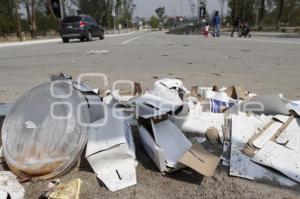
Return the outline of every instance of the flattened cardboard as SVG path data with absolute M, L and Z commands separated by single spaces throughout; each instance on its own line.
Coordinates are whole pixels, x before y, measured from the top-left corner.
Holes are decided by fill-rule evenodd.
M 192 147 L 192 148 L 187 151 L 179 160 L 179 162 L 193 169 L 199 173 L 205 176 L 212 176 L 214 173 L 219 163 L 220 159 L 220 157 L 218 157 L 207 151 L 206 151 L 202 145 L 198 143 L 195 143 Z

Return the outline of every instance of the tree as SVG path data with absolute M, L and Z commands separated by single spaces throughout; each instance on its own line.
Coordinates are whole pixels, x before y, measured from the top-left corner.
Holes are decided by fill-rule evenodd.
M 37 32 L 36 17 L 37 7 L 36 9 L 37 4 L 36 0 L 22 0 L 21 3 L 23 3 L 25 6 L 27 14 L 27 21 L 30 28 L 31 37 L 34 38 L 38 37 L 37 36 Z
M 158 15 L 159 21 L 160 23 L 161 21 L 162 23 L 165 12 L 165 7 L 160 7 L 155 10 L 157 17 Z
M 21 24 L 20 20 L 19 9 L 19 1 L 17 0 L 12 0 L 13 10 L 14 20 L 16 25 L 16 29 L 17 35 L 20 41 L 23 41 L 22 32 Z
M 278 0 L 279 5 L 278 6 L 278 10 L 277 25 L 277 29 L 279 29 L 281 21 L 283 11 L 284 1 L 285 0 Z
M 251 24 L 255 24 L 256 21 L 255 8 L 257 0 L 228 0 L 228 7 L 230 8 L 231 12 L 231 19 L 234 23 L 237 17 L 241 17 L 244 21 L 246 21 Z M 219 0 L 222 1 L 224 0 Z
M 0 35 L 4 36 L 4 37 L 13 30 L 15 25 L 14 22 L 13 15 L 14 17 L 13 10 L 13 5 L 11 0 L 0 0 Z
M 159 19 L 155 16 L 151 16 L 150 21 L 150 26 L 153 28 L 158 28 L 159 24 Z
M 261 0 L 260 12 L 259 17 L 259 29 L 262 30 L 263 30 L 264 23 L 265 11 L 265 0 Z

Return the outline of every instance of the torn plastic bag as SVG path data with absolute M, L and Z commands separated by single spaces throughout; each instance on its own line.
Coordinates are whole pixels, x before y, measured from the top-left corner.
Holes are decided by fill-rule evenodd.
M 136 184 L 136 172 L 135 149 L 131 129 L 129 125 L 124 118 L 123 110 L 119 110 L 108 108 L 104 118 L 91 124 L 88 130 L 89 137 L 86 152 L 86 157 L 97 176 L 106 186 L 111 191 L 116 191 Z
M 86 143 L 86 126 L 89 122 L 89 108 L 84 96 L 80 92 L 75 90 L 69 82 L 56 82 L 55 84 L 49 83 L 42 84 L 32 89 L 19 98 L 11 108 L 3 124 L 2 133 L 3 150 L 6 162 L 11 170 L 17 175 L 21 177 L 27 178 L 46 179 L 61 175 L 68 171 L 75 163 L 78 159 Z

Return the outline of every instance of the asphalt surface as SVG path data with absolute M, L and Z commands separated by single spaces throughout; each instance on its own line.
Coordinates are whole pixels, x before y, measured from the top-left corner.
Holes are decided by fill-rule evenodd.
M 187 88 L 195 85 L 204 86 L 210 86 L 214 85 L 223 86 L 239 85 L 259 94 L 266 94 L 283 93 L 290 99 L 300 99 L 300 83 L 299 79 L 300 73 L 300 39 L 250 38 L 252 39 L 222 37 L 205 39 L 201 36 L 189 36 L 167 35 L 163 32 L 157 32 L 143 31 L 124 36 L 107 38 L 103 41 L 96 39 L 91 42 L 81 42 L 75 41 L 65 44 L 60 41 L 55 42 L 20 46 L 0 47 L 0 102 L 12 102 L 23 93 L 33 87 L 48 80 L 48 74 L 62 72 L 69 74 L 75 78 L 81 73 L 101 73 L 107 75 L 110 85 L 116 80 L 133 80 L 141 83 L 143 88 L 148 88 L 155 80 L 168 77 L 181 79 Z M 66 181 L 79 177 L 84 180 L 82 198 L 201 198 L 254 198 L 300 198 L 300 190 L 284 188 L 273 185 L 253 182 L 241 179 L 228 177 L 225 169 L 219 169 L 213 178 L 189 177 L 182 173 L 165 177 L 160 174 L 142 149 L 138 147 L 138 159 L 140 163 L 138 167 L 138 185 L 116 193 L 110 193 L 103 186 L 99 185 L 94 175 L 88 166 L 84 166 L 61 178 Z M 42 192 L 46 184 L 42 183 L 25 183 L 27 193 L 26 198 L 36 198 L 37 194 Z M 103 87 L 103 81 L 96 78 L 86 78 L 93 87 Z M 98 53 L 89 52 L 94 51 Z

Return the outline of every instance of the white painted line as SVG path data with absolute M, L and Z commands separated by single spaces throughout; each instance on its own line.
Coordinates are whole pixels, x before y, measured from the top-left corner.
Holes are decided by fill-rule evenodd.
M 300 41 L 299 40 L 295 41 L 290 41 L 292 40 L 286 41 L 283 40 L 285 39 L 281 40 L 262 39 L 248 38 L 226 38 L 222 37 L 222 39 L 227 40 L 243 41 L 249 41 L 264 42 L 274 43 L 287 44 L 294 44 L 299 45 L 300 43 Z
M 122 43 L 120 44 L 125 45 L 133 41 L 145 36 L 147 34 L 142 34 L 144 35 L 140 35 L 130 39 L 122 42 Z
M 61 42 L 61 38 L 57 38 L 53 39 L 49 39 L 37 40 L 30 41 L 16 42 L 0 43 L 0 48 L 11 47 L 23 46 L 39 44 L 43 44 L 54 43 Z M 131 35 L 137 32 L 135 31 L 133 32 L 120 34 L 110 35 L 105 35 L 105 37 L 109 38 L 114 37 L 118 37 Z

